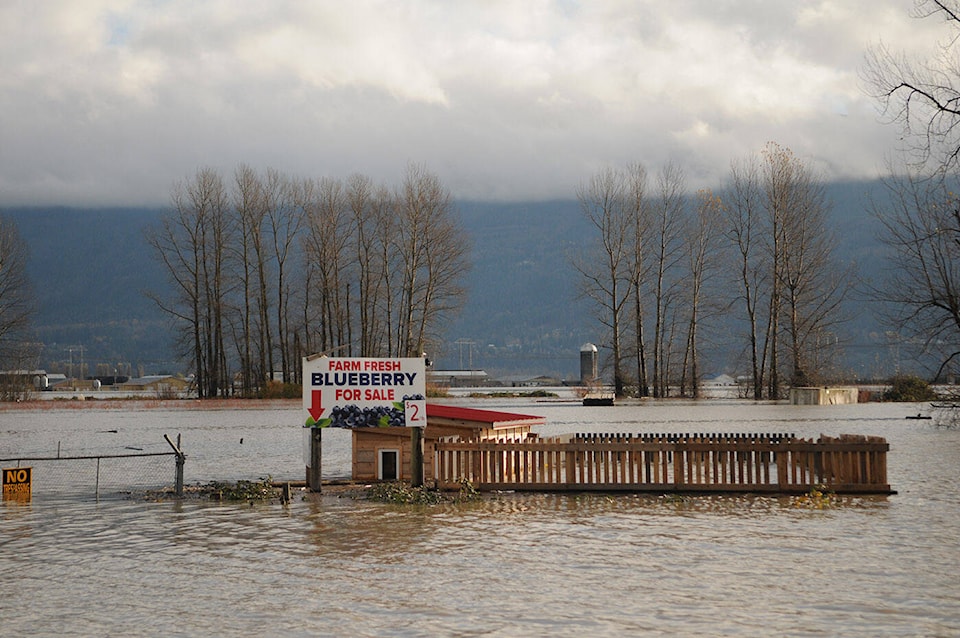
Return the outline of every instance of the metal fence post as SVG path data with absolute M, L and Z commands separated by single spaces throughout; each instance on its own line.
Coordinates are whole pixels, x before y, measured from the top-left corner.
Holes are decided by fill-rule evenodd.
M 182 451 L 180 447 L 181 439 L 179 433 L 175 445 L 168 435 L 164 434 L 164 438 L 173 450 L 176 456 L 175 492 L 178 497 L 183 496 L 184 466 L 186 456 Z

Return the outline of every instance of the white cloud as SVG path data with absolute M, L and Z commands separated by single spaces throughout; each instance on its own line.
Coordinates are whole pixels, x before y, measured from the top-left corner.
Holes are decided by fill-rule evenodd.
M 764 1 L 725 3 L 702 0 L 672 2 L 476 1 L 240 2 L 221 0 L 46 1 L 38 3 L 0 3 L 0 203 L 163 203 L 175 181 L 206 165 L 229 171 L 240 162 L 306 175 L 341 176 L 358 171 L 393 184 L 409 159 L 427 164 L 461 197 L 568 197 L 578 183 L 606 162 L 642 161 L 653 168 L 672 158 L 687 163 L 693 186 L 714 185 L 725 176 L 730 161 L 774 140 L 823 165 L 836 177 L 874 177 L 897 132 L 879 123 L 871 103 L 858 88 L 857 72 L 865 47 L 882 39 L 899 48 L 924 49 L 946 32 L 934 21 L 911 20 L 904 0 Z

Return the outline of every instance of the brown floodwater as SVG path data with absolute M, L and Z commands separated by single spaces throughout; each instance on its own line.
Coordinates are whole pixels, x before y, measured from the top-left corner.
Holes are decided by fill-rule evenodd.
M 848 433 L 884 436 L 891 443 L 887 472 L 896 496 L 843 498 L 824 510 L 802 506 L 793 498 L 730 496 L 689 497 L 497 494 L 480 502 L 413 507 L 298 493 L 291 503 L 240 504 L 197 500 L 153 502 L 104 480 L 97 498 L 84 477 L 44 476 L 41 464 L 35 466 L 33 502 L 0 504 L 0 626 L 7 635 L 553 636 L 692 635 L 757 636 L 960 636 L 960 431 L 937 420 L 905 420 L 905 416 L 930 411 L 921 404 L 808 407 L 723 401 L 587 408 L 571 403 L 462 399 L 455 403 L 543 415 L 549 423 L 540 432 L 792 432 L 804 437 Z M 167 451 L 163 434 L 183 437 L 187 484 L 218 480 L 303 478 L 302 416 L 295 404 L 276 404 L 247 409 L 182 409 L 132 404 L 108 409 L 49 408 L 0 411 L 0 457 L 112 454 L 126 450 Z M 349 434 L 324 432 L 324 475 L 329 478 L 349 474 Z M 160 456 L 160 481 L 173 476 L 173 460 Z

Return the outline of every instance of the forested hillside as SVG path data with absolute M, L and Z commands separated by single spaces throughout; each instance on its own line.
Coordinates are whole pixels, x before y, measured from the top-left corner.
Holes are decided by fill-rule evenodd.
M 36 209 L 8 209 L 3 212 L 16 221 L 21 236 L 29 246 L 29 273 L 38 303 L 36 322 L 38 339 L 44 344 L 41 365 L 55 370 L 58 363 L 78 362 L 82 356 L 94 374 L 96 364 L 113 367 L 121 363 L 143 368 L 148 372 L 176 371 L 179 367 L 172 345 L 167 320 L 142 293 L 149 289 L 158 290 L 167 285 L 162 272 L 150 255 L 143 231 L 160 218 L 158 209 Z
M 431 354 L 441 368 L 481 368 L 499 376 L 544 374 L 567 379 L 578 376 L 578 347 L 588 340 L 602 345 L 602 336 L 587 303 L 577 295 L 579 283 L 567 257 L 591 238 L 576 200 L 528 203 L 457 203 L 472 250 L 466 307 L 449 327 L 443 348 Z M 98 363 L 108 369 L 122 363 L 151 372 L 186 370 L 185 364 L 179 362 L 168 320 L 142 292 L 162 290 L 168 285 L 144 238 L 144 229 L 160 220 L 158 209 L 7 209 L 2 211 L 15 220 L 31 254 L 29 272 L 38 297 L 37 336 L 45 345 L 40 365 L 53 369 L 83 357 L 92 373 Z M 831 184 L 826 191 L 833 204 L 832 219 L 839 238 L 839 258 L 856 263 L 864 284 L 880 285 L 884 265 L 875 222 L 868 211 L 869 199 L 883 194 L 877 183 Z M 845 335 L 848 369 L 864 376 L 892 372 L 891 354 L 863 284 Z M 743 348 L 736 330 L 736 306 L 714 320 L 713 334 L 705 341 L 705 373 L 736 372 Z

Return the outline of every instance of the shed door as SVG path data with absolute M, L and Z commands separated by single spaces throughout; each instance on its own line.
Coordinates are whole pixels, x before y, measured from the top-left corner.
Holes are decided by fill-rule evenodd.
M 398 463 L 399 451 L 395 450 L 379 449 L 378 472 L 378 478 L 381 480 L 398 480 Z

